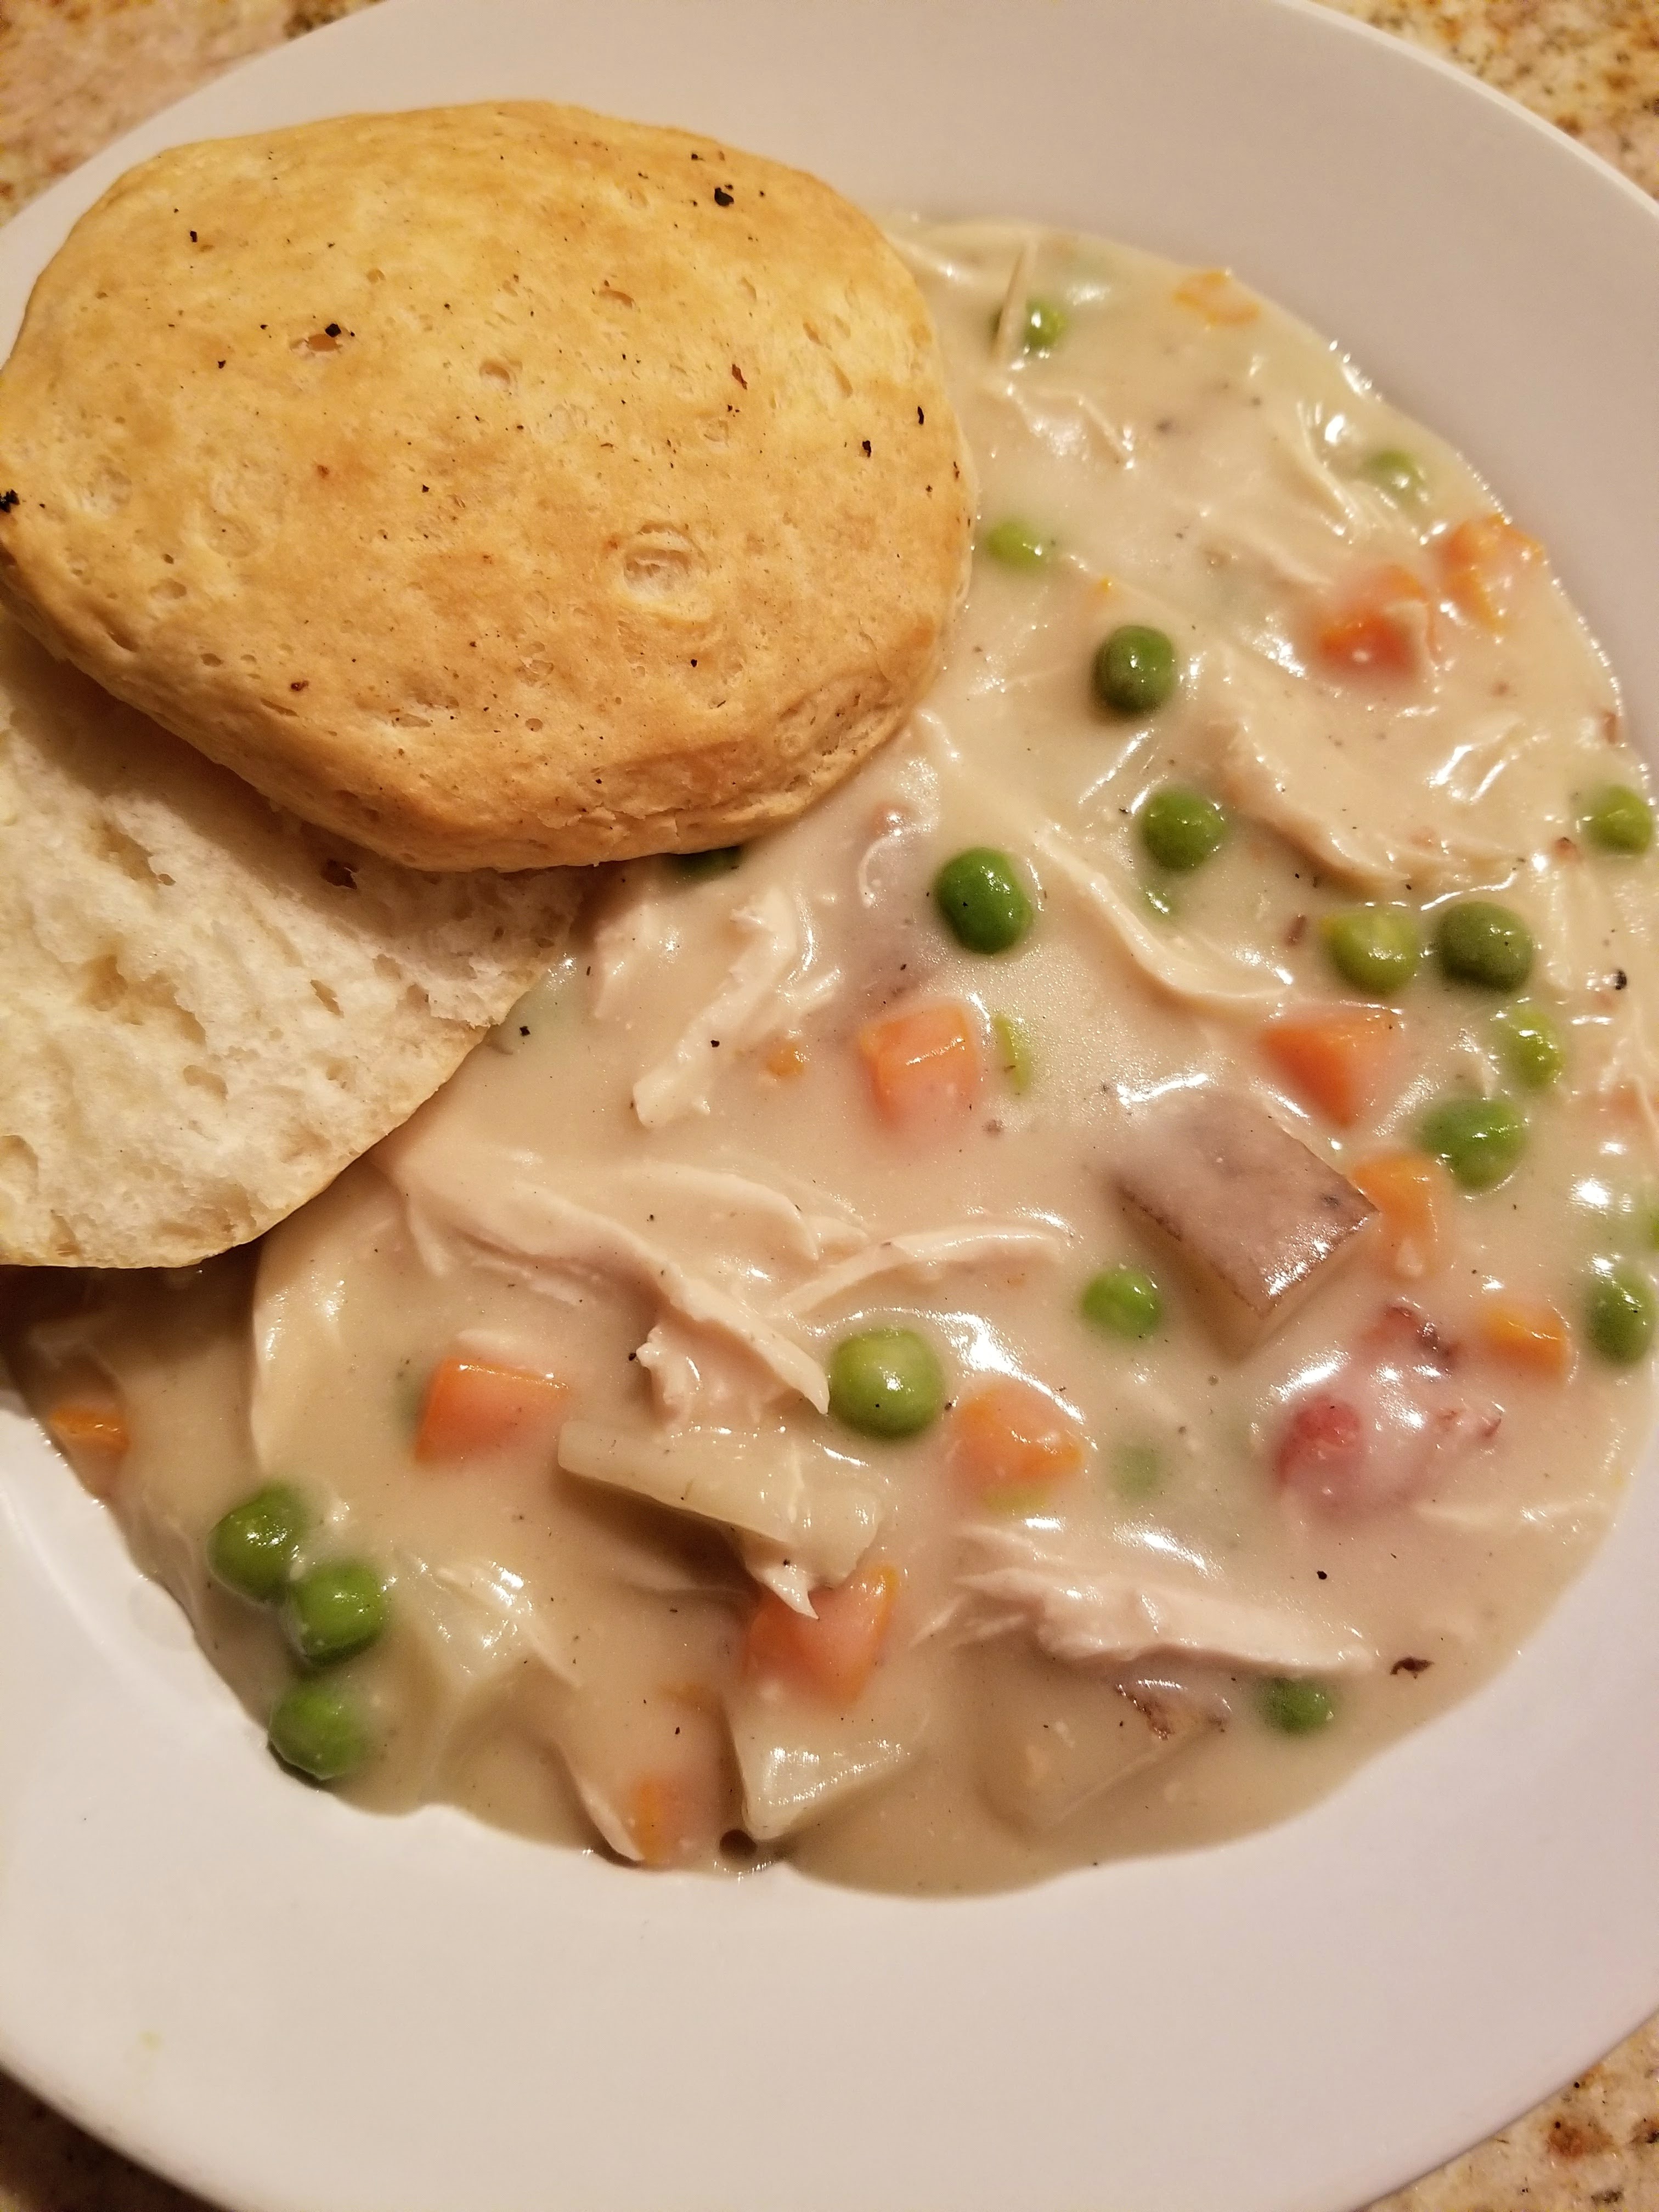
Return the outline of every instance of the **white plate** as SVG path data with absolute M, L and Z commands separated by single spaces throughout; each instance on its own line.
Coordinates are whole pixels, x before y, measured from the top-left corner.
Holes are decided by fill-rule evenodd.
M 19 1419 L 0 1414 L 0 2058 L 59 2105 L 167 2172 L 245 2212 L 1340 2212 L 1452 2154 L 1582 2067 L 1659 2001 L 1659 1481 L 1650 1466 L 1603 1554 L 1500 1680 L 1290 1826 L 1218 1850 L 1077 1875 L 1013 1897 L 922 1905 L 817 1888 L 784 1870 L 744 1884 L 648 1876 L 512 1840 L 442 1811 L 379 1820 L 284 1783 L 162 1598 L 135 1577 L 109 1524 Z M 69 179 L 0 236 L 0 326 L 71 219 L 127 163 L 166 143 L 370 106 L 535 94 L 700 127 L 814 168 L 866 203 L 1049 217 L 1240 272 L 1347 343 L 1396 398 L 1457 441 L 1552 551 L 1620 672 L 1638 731 L 1659 712 L 1653 520 L 1659 513 L 1659 214 L 1607 169 L 1452 72 L 1295 0 L 391 0 L 198 94 Z

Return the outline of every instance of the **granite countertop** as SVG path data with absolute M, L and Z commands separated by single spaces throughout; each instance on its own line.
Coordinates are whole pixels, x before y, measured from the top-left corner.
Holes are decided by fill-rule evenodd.
M 0 220 L 115 136 L 234 62 L 371 3 L 373 0 L 0 0 Z M 1659 0 L 1325 0 L 1326 3 L 1454 60 L 1527 105 L 1659 196 Z M 1659 2019 L 1555 2097 L 1492 2140 L 1376 2208 L 1381 2212 L 1659 2212 Z M 208 2212 L 211 2209 L 106 2152 L 0 2075 L 0 2212 Z

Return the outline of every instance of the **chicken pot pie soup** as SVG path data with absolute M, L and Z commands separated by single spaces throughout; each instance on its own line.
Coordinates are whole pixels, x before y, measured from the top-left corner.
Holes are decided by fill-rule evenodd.
M 650 1865 L 750 1867 L 782 1853 L 825 1878 L 909 1890 L 1006 1885 L 1067 1865 L 1224 1837 L 1286 1814 L 1500 1666 L 1605 1530 L 1650 1417 L 1655 1112 L 1650 814 L 1611 675 L 1536 544 L 1451 451 L 1383 403 L 1337 350 L 1219 271 L 1187 271 L 1118 246 L 1001 225 L 895 228 L 932 303 L 982 487 L 976 573 L 940 682 L 897 740 L 797 824 L 744 850 L 626 865 L 598 880 L 572 951 L 416 1119 L 252 1250 L 173 1277 L 94 1276 L 13 1346 L 31 1399 L 293 1770 L 381 1808 L 433 1798 Z

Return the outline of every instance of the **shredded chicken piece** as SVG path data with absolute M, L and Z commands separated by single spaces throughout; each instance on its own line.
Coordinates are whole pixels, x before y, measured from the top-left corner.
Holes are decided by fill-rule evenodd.
M 940 809 L 939 770 L 928 749 L 929 725 L 934 718 L 918 709 L 904 738 L 896 742 L 902 748 L 895 757 L 884 791 L 878 792 L 877 834 L 870 840 L 858 863 L 854 880 L 861 907 L 872 909 L 880 904 L 885 887 L 882 881 L 905 847 L 931 836 L 938 827 Z
M 787 1394 L 772 1372 L 729 1341 L 672 1315 L 658 1322 L 635 1351 L 635 1361 L 648 1375 L 657 1415 L 672 1427 L 696 1425 L 732 1429 L 757 1427 L 772 1415 Z
M 782 1229 L 793 1251 L 815 1262 L 835 1252 L 854 1250 L 868 1242 L 869 1231 L 849 1214 L 811 1213 L 775 1186 L 731 1171 L 706 1169 L 675 1161 L 653 1160 L 621 1170 L 621 1179 L 631 1182 L 653 1184 L 703 1201 L 712 1220 L 731 1219 L 744 1212 Z
M 465 1561 L 435 1567 L 412 1555 L 404 1555 L 398 1570 L 400 1604 L 438 1645 L 447 1666 L 469 1685 L 510 1674 L 526 1660 L 540 1665 L 573 1687 L 580 1687 L 574 1638 L 558 1629 L 544 1607 L 529 1595 L 522 1577 L 496 1562 Z
M 958 1581 L 970 1599 L 962 1633 L 966 1642 L 1022 1630 L 1054 1659 L 1080 1665 L 1134 1662 L 1155 1654 L 1182 1654 L 1226 1665 L 1289 1674 L 1366 1671 L 1378 1655 L 1356 1630 L 1307 1615 L 1223 1596 L 1198 1584 L 1149 1577 L 1135 1561 L 1108 1548 L 1088 1553 L 1045 1528 L 976 1525 L 964 1532 L 965 1569 Z
M 1091 864 L 1061 832 L 1049 825 L 1036 829 L 1032 840 L 1066 884 L 1080 896 L 1087 909 L 1105 925 L 1115 943 L 1148 978 L 1175 999 L 1212 1012 L 1258 1018 L 1284 1004 L 1293 981 L 1288 969 L 1262 960 L 1248 963 L 1190 933 L 1175 933 L 1154 927 L 1100 868 Z
M 817 1618 L 811 1595 L 817 1584 L 810 1571 L 781 1546 L 764 1538 L 740 1532 L 737 1535 L 738 1550 L 746 1571 L 757 1583 L 777 1595 L 792 1610 L 805 1617 Z
M 253 1363 L 250 1426 L 257 1462 L 267 1472 L 279 1471 L 289 1462 L 292 1444 L 332 1388 L 346 1357 L 343 1324 L 349 1280 L 364 1255 L 396 1229 L 395 1202 L 388 1194 L 380 1204 L 361 1203 L 348 1208 L 331 1193 L 276 1226 L 261 1246 L 252 1313 Z
M 708 1113 L 713 1085 L 721 1063 L 795 1026 L 833 996 L 840 983 L 838 970 L 810 973 L 815 948 L 805 904 L 775 884 L 732 915 L 733 925 L 750 938 L 714 997 L 693 1016 L 670 1053 L 642 1074 L 634 1086 L 632 1103 L 642 1127 L 659 1127 L 685 1115 Z
M 1011 407 L 1024 427 L 1058 459 L 1085 462 L 1101 448 L 1117 464 L 1128 463 L 1133 452 L 1130 434 L 1125 428 L 1111 421 L 1091 397 L 1080 392 L 1033 389 L 1010 375 L 992 374 L 981 381 L 983 392 Z
M 805 1283 L 782 1300 L 776 1310 L 781 1317 L 799 1318 L 837 1300 L 851 1289 L 881 1274 L 910 1272 L 928 1281 L 947 1267 L 974 1265 L 987 1260 L 1024 1258 L 1053 1260 L 1062 1256 L 1077 1235 L 1060 1223 L 969 1221 L 937 1230 L 907 1233 L 885 1239 Z
M 566 1472 L 647 1498 L 659 1504 L 766 1540 L 805 1571 L 815 1586 L 839 1583 L 855 1567 L 880 1527 L 885 1504 L 881 1486 L 872 1469 L 781 1429 L 757 1433 L 696 1428 L 670 1432 L 624 1431 L 570 1419 L 560 1432 L 559 1464 Z
M 1232 803 L 1357 887 L 1385 895 L 1448 891 L 1502 882 L 1540 833 L 1534 809 L 1509 803 L 1504 772 L 1522 744 L 1510 717 L 1489 718 L 1472 728 L 1431 708 L 1413 718 L 1402 714 L 1338 743 L 1331 734 L 1328 699 L 1320 686 L 1283 668 L 1266 655 L 1218 643 L 1212 652 L 1222 685 L 1216 693 L 1223 788 Z
M 1008 280 L 999 313 L 992 349 L 993 362 L 1006 370 L 1012 362 L 1021 338 L 1037 246 L 1036 234 L 1030 233 L 1022 239 Z
M 782 1384 L 823 1412 L 828 1407 L 828 1379 L 820 1363 L 769 1320 L 709 1280 L 686 1269 L 665 1249 L 614 1219 L 549 1190 L 527 1170 L 523 1157 L 505 1147 L 475 1147 L 459 1160 L 439 1143 L 423 1141 L 418 1121 L 381 1146 L 377 1157 L 382 1170 L 404 1195 L 411 1226 L 432 1245 L 457 1243 L 478 1262 L 526 1279 L 540 1291 L 572 1273 L 632 1282 L 684 1318 L 744 1347 Z
M 594 925 L 592 939 L 590 1009 L 596 1018 L 605 1019 L 616 1011 L 616 1003 L 641 967 L 653 967 L 671 957 L 679 946 L 672 902 L 653 882 L 650 870 L 623 872 L 611 901 Z

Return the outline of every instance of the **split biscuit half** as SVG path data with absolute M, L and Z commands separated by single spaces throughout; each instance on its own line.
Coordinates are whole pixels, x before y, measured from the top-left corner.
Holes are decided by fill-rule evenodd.
M 435 1091 L 559 952 L 582 879 L 571 872 L 416 875 L 277 811 L 245 784 L 112 698 L 0 617 L 0 1262 L 114 1267 L 188 1265 L 256 1236 L 312 1196 Z
M 737 842 L 792 818 L 893 732 L 929 681 L 967 577 L 974 488 L 927 307 L 912 277 L 870 221 L 817 179 L 706 138 L 530 102 L 339 118 L 163 153 L 126 175 L 81 222 L 40 281 L 0 387 L 0 599 L 54 650 L 284 807 L 388 858 L 424 869 L 529 868 Z

